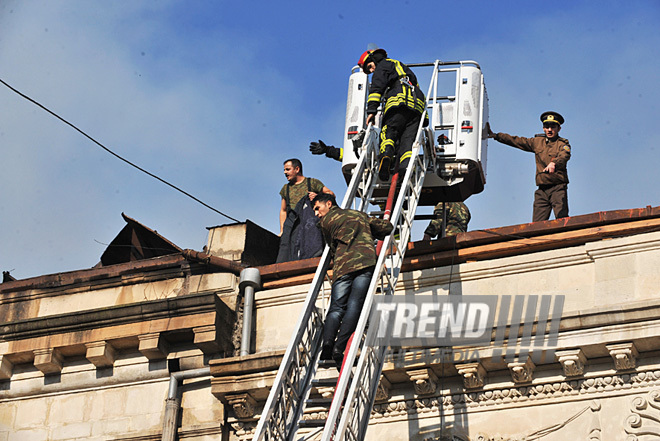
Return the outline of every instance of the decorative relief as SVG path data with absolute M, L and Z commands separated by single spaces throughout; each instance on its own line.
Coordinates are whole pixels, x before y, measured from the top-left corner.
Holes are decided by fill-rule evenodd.
M 423 368 L 425 369 L 410 370 L 406 372 L 413 383 L 416 394 L 421 395 L 427 395 L 434 394 L 437 388 L 437 383 L 438 379 L 434 372 L 429 368 Z
M 472 389 L 479 388 L 483 387 L 486 375 L 486 371 L 480 363 L 476 362 L 477 363 L 457 364 L 456 368 L 458 372 L 463 378 L 464 385 L 466 389 Z
M 581 349 L 560 351 L 555 354 L 557 360 L 562 366 L 566 377 L 571 377 L 582 376 L 584 373 L 586 362 L 587 361 L 586 357 Z
M 531 398 L 543 398 L 551 396 L 561 396 L 574 390 L 572 385 L 570 383 L 562 382 L 549 384 L 539 385 L 535 385 L 527 387 L 527 396 Z
M 229 423 L 237 436 L 245 439 L 249 439 L 254 434 L 258 421 L 247 422 L 239 421 Z
M 566 381 L 481 391 L 468 391 L 461 393 L 449 393 L 445 395 L 380 403 L 374 405 L 371 418 L 381 418 L 415 413 L 436 412 L 442 408 L 444 412 L 451 411 L 456 408 L 467 408 L 498 405 L 513 403 L 521 403 L 530 400 L 534 401 L 579 395 L 594 394 L 618 390 L 631 389 L 653 386 L 660 386 L 660 370 Z M 588 440 L 597 440 L 596 434 Z
M 631 413 L 625 421 L 624 429 L 627 435 L 626 441 L 648 441 L 660 439 L 660 391 L 655 390 L 650 392 L 645 396 L 639 396 L 634 398 L 631 403 Z
M 232 407 L 238 419 L 248 419 L 254 417 L 255 413 L 256 402 L 247 392 L 242 394 L 232 395 L 228 395 L 225 397 L 227 401 Z
M 592 401 L 589 406 L 583 408 L 565 420 L 523 435 L 490 435 L 482 433 L 477 434 L 474 440 L 477 441 L 517 441 L 538 440 L 548 435 L 558 432 L 578 419 L 582 415 L 591 409 L 591 422 L 589 425 L 589 430 L 588 441 L 600 441 L 600 424 L 599 413 L 601 406 L 598 401 Z M 584 426 L 584 420 L 574 425 Z
M 510 370 L 513 382 L 517 384 L 522 384 L 531 382 L 533 378 L 533 373 L 535 366 L 530 356 L 525 363 L 519 362 L 507 363 Z
M 624 343 L 622 344 L 606 345 L 607 348 L 614 362 L 616 370 L 619 371 L 633 370 L 636 366 L 636 360 L 639 354 L 633 343 Z
M 390 394 L 391 384 L 385 377 L 381 376 L 376 392 L 375 401 L 384 401 L 390 399 Z

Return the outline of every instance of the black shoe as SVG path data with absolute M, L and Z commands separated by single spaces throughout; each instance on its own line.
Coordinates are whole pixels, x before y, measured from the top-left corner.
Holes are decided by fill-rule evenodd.
M 341 371 L 342 363 L 344 358 L 344 354 L 343 352 L 335 351 L 333 349 L 332 355 L 332 359 L 335 361 L 336 365 L 338 371 Z
M 385 154 L 381 157 L 380 161 L 378 173 L 379 179 L 384 182 L 389 181 L 391 172 L 390 168 L 392 161 L 392 156 Z
M 332 345 L 325 345 L 322 347 L 322 351 L 320 356 L 320 360 L 334 360 L 332 351 L 333 347 Z

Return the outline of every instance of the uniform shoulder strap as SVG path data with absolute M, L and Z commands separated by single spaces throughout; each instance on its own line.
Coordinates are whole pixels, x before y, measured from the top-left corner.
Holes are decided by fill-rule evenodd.
M 285 189 L 286 187 L 286 198 L 285 196 L 286 206 L 287 212 L 291 210 L 290 203 L 290 192 L 289 185 L 287 182 Z

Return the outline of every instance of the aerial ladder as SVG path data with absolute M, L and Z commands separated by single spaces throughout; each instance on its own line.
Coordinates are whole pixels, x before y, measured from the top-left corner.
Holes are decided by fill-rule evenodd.
M 354 68 L 349 85 L 343 171 L 352 175 L 341 207 L 367 212 L 371 205 L 381 205 L 390 189 L 389 201 L 395 201 L 390 218 L 395 230 L 379 245 L 378 259 L 357 326 L 346 350 L 342 369 L 337 380 L 326 382 L 316 376 L 322 369 L 320 358 L 324 312 L 319 305 L 325 275 L 331 260 L 329 247 L 325 247 L 298 320 L 295 333 L 289 343 L 254 434 L 253 441 L 364 440 L 388 347 L 378 345 L 375 326 L 367 327 L 375 295 L 393 295 L 399 278 L 417 207 L 421 204 L 434 205 L 439 201 L 463 200 L 471 194 L 481 192 L 485 183 L 485 124 L 487 120 L 487 100 L 483 78 L 478 64 L 472 61 L 436 62 L 408 66 L 433 67 L 427 97 L 427 113 L 432 114 L 430 127 L 419 125 L 408 167 L 400 172 L 400 183 L 391 185 L 378 179 L 379 128 L 370 124 L 367 128 L 360 148 L 353 150 L 351 140 L 363 125 L 367 91 L 367 76 Z M 335 386 L 334 395 L 328 402 L 327 418 L 320 420 L 302 419 L 307 407 L 318 405 L 322 400 L 312 397 L 312 391 L 323 386 Z M 456 87 L 454 95 L 438 96 L 438 77 L 447 72 L 456 74 Z M 441 144 L 436 145 L 434 129 L 443 135 Z

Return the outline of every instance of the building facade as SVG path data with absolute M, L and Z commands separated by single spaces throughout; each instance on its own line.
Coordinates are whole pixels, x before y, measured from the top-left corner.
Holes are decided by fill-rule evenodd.
M 250 222 L 210 228 L 205 251 L 182 250 L 140 223 L 126 217 L 127 225 L 95 268 L 22 280 L 8 280 L 0 285 L 0 441 L 35 440 L 154 440 L 159 439 L 250 440 L 294 327 L 319 259 L 273 264 L 278 238 Z M 474 348 L 404 348 L 393 353 L 384 368 L 366 439 L 426 441 L 437 440 L 651 440 L 660 438 L 660 271 L 660 207 L 647 207 L 471 232 L 436 241 L 410 243 L 397 294 L 476 295 L 529 299 L 535 296 L 563 296 L 564 302 L 557 334 L 557 349 L 532 358 L 518 352 L 504 358 L 493 342 Z M 240 270 L 248 266 L 257 268 L 262 276 L 251 311 L 244 311 Z M 508 348 L 518 348 L 525 335 L 512 318 L 504 336 Z M 252 317 L 249 342 L 242 338 L 246 313 Z M 318 396 L 332 396 L 331 386 L 313 391 Z M 323 418 L 324 409 L 311 410 L 307 418 Z

